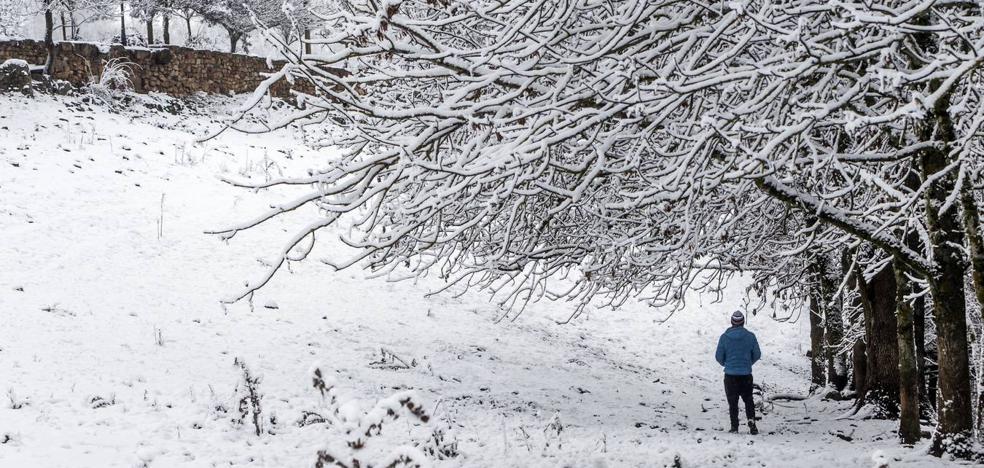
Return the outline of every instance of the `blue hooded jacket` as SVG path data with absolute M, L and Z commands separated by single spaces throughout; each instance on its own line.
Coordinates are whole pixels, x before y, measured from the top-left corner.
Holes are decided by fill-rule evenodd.
M 720 337 L 715 356 L 718 363 L 724 367 L 725 374 L 739 376 L 752 375 L 752 365 L 761 358 L 761 352 L 755 335 L 741 326 L 733 326 L 723 333 Z

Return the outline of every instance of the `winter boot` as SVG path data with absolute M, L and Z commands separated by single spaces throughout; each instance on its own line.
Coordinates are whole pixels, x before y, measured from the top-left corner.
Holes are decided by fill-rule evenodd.
M 751 435 L 756 435 L 758 434 L 758 430 L 755 422 L 753 421 L 748 421 L 749 430 Z

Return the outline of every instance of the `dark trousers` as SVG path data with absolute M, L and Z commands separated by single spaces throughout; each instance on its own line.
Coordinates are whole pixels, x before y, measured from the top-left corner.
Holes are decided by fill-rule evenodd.
M 755 415 L 753 397 L 753 379 L 752 375 L 725 375 L 724 381 L 725 391 L 729 408 L 730 419 L 732 428 L 737 428 L 739 424 L 738 412 L 739 414 L 738 404 L 739 396 L 745 404 L 746 416 L 749 421 L 755 421 Z

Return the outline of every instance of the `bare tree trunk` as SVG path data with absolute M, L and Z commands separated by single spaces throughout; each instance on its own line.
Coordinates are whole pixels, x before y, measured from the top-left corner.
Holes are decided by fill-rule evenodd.
M 191 15 L 188 15 L 184 17 L 185 22 L 187 31 L 187 38 L 186 43 L 190 43 L 192 39 L 193 36 L 191 22 Z
M 957 140 L 950 113 L 951 95 L 948 91 L 939 96 L 915 128 L 915 136 L 922 142 L 936 142 L 937 144 L 920 152 L 918 158 L 922 181 L 931 181 L 923 194 L 927 229 L 935 267 L 927 278 L 933 298 L 934 319 L 937 331 L 939 404 L 938 424 L 929 453 L 938 456 L 949 453 L 962 457 L 970 457 L 973 440 L 972 402 L 964 282 L 967 263 L 962 251 L 965 244 L 964 233 L 957 210 L 953 206 L 946 209 L 948 196 L 957 183 L 956 173 L 947 169 L 952 161 L 950 146 Z M 914 35 L 917 54 L 912 54 L 913 60 L 920 60 L 920 54 L 931 54 L 940 46 L 938 37 L 928 31 Z M 926 84 L 926 94 L 936 93 L 943 84 L 943 78 L 934 78 Z M 932 16 L 928 13 L 917 18 L 916 22 L 932 26 Z
M 920 295 L 909 305 L 911 309 L 905 310 L 900 309 L 899 322 L 904 322 L 906 318 L 901 315 L 905 311 L 911 310 L 911 329 L 913 336 L 912 340 L 913 356 L 915 368 L 915 383 L 918 394 L 920 414 L 928 417 L 932 411 L 927 394 L 926 385 L 925 312 L 926 300 L 924 295 Z M 911 231 L 906 236 L 906 245 L 915 252 L 926 252 L 926 246 L 917 232 Z M 905 186 L 914 192 L 920 189 L 922 181 L 916 168 L 910 168 L 905 181 Z M 909 281 L 904 282 L 898 282 L 900 293 L 913 293 L 915 288 Z M 905 269 L 904 263 L 896 261 L 896 265 Z M 914 275 L 911 269 L 905 268 L 910 275 Z M 900 351 L 904 351 L 900 342 Z M 903 382 L 903 390 L 907 383 Z M 901 327 L 898 332 L 903 332 Z
M 64 10 L 60 12 L 61 26 L 61 30 L 63 38 L 63 42 L 64 41 L 68 40 L 68 35 L 66 19 Z
M 944 215 L 939 217 L 934 208 L 944 203 L 940 198 L 927 203 L 930 231 L 933 241 L 934 258 L 940 266 L 936 277 L 929 280 L 933 293 L 934 311 L 937 333 L 939 371 L 938 384 L 940 394 L 938 414 L 939 424 L 931 451 L 935 455 L 951 452 L 962 455 L 966 450 L 963 442 L 971 437 L 972 423 L 971 416 L 972 412 L 964 287 L 964 260 L 960 251 L 963 239 L 958 225 L 952 216 Z M 936 188 L 930 190 L 929 197 L 945 196 L 946 189 L 935 183 Z M 943 168 L 935 165 L 936 170 L 927 173 L 932 175 Z
M 53 39 L 53 31 L 54 25 L 53 14 L 50 7 L 51 5 L 50 0 L 46 5 L 44 16 L 45 18 L 45 37 L 44 42 L 47 54 L 44 70 L 44 73 L 49 76 L 53 74 L 53 68 L 55 57 L 55 49 Z
M 867 380 L 867 358 L 865 350 L 867 346 L 863 340 L 859 340 L 853 345 L 852 352 L 853 374 L 853 383 L 854 389 L 858 394 L 860 399 L 861 392 L 862 394 Z
M 120 13 L 121 11 L 120 18 L 121 18 L 120 41 L 121 45 L 126 46 L 128 45 L 127 42 L 125 20 L 125 1 L 121 0 L 120 5 Z
M 837 276 L 841 271 L 838 255 L 827 255 L 820 265 L 823 269 L 820 278 L 820 289 L 824 302 L 824 326 L 825 350 L 828 384 L 832 385 L 835 390 L 842 391 L 848 383 L 847 364 L 843 353 L 838 353 L 844 333 L 843 312 L 842 300 L 833 301 L 837 286 Z
M 824 312 L 824 331 L 827 362 L 827 374 L 829 383 L 836 391 L 843 391 L 847 385 L 848 379 L 846 358 L 845 354 L 838 351 L 840 348 L 843 337 L 843 324 L 842 311 L 840 307 L 827 307 Z
M 981 226 L 980 213 L 973 190 L 971 177 L 966 177 L 960 191 L 960 195 L 963 217 L 963 221 L 971 257 L 972 275 L 975 295 L 981 311 L 984 316 L 984 236 L 981 232 Z
M 855 273 L 865 318 L 867 369 L 867 377 L 858 401 L 858 408 L 866 404 L 874 404 L 877 408 L 878 416 L 892 418 L 897 417 L 899 413 L 899 359 L 897 339 L 896 310 L 896 289 L 894 269 L 889 264 L 868 281 L 864 279 L 863 274 L 858 267 Z
M 303 35 L 305 41 L 304 50 L 306 55 L 310 55 L 312 52 L 312 46 L 310 42 L 311 38 L 311 34 L 310 29 L 305 28 Z
M 150 17 L 146 22 L 147 44 L 148 46 L 155 43 L 154 32 L 153 17 Z
M 981 313 L 984 317 L 984 237 L 981 232 L 980 214 L 973 189 L 972 182 L 973 177 L 967 176 L 960 188 L 960 196 L 964 228 L 971 258 L 971 268 L 973 289 Z M 984 429 L 984 380 L 979 378 L 977 393 L 978 398 L 977 407 L 977 426 L 979 431 Z
M 917 370 L 917 379 L 922 405 L 932 407 L 928 385 L 926 361 L 927 357 L 925 342 L 926 333 L 925 330 L 925 319 L 926 301 L 925 297 L 921 296 L 914 301 L 913 308 L 913 324 L 914 340 Z
M 76 20 L 75 16 L 74 11 L 69 11 L 69 15 L 71 38 L 73 40 L 79 40 L 79 26 Z
M 833 307 L 833 290 L 830 284 L 828 266 L 829 255 L 818 252 L 813 252 L 810 259 L 810 318 L 811 356 L 811 392 L 827 386 L 833 380 L 836 373 L 834 367 L 835 346 L 840 343 L 840 336 L 835 338 L 826 336 L 825 328 L 828 320 L 841 324 L 839 316 L 835 319 L 831 316 L 840 314 L 839 307 Z M 815 218 L 807 222 L 816 222 Z M 836 314 L 830 312 L 836 310 Z
M 811 367 L 811 393 L 822 388 L 826 385 L 826 379 L 824 374 L 825 368 L 825 362 L 824 341 L 822 321 L 823 311 L 823 298 L 820 289 L 818 275 L 814 274 L 815 281 L 811 287 L 809 316 L 811 351 L 810 355 Z M 817 262 L 816 258 L 812 261 Z
M 237 49 L 238 42 L 241 35 L 231 30 L 227 30 L 229 36 L 230 44 L 230 53 L 235 53 Z
M 897 334 L 900 390 L 899 394 L 900 408 L 900 419 L 899 436 L 901 443 L 908 445 L 918 442 L 920 438 L 918 374 L 913 333 L 913 306 L 904 298 L 911 290 L 909 281 L 906 275 L 907 271 L 902 262 L 895 262 L 894 266 L 896 287 L 897 321 Z
M 938 266 L 928 280 L 932 291 L 937 334 L 939 371 L 938 382 L 940 397 L 938 424 L 930 452 L 938 456 L 948 452 L 961 456 L 969 455 L 967 444 L 972 437 L 972 411 L 964 281 L 966 262 L 962 250 L 964 243 L 964 232 L 956 209 L 941 210 L 956 182 L 954 173 L 950 171 L 933 181 L 925 192 L 926 222 L 931 244 L 933 258 Z M 949 95 L 939 98 L 919 129 L 921 142 L 933 140 L 951 142 L 956 140 L 949 114 Z M 921 152 L 920 163 L 923 180 L 929 180 L 949 166 L 949 149 L 932 148 Z M 930 87 L 936 89 L 938 83 Z
M 938 384 L 940 395 L 939 410 L 939 425 L 930 451 L 936 455 L 952 452 L 965 456 L 967 449 L 964 442 L 972 436 L 972 412 L 964 282 L 966 263 L 961 250 L 964 243 L 963 231 L 955 210 L 940 211 L 955 181 L 952 172 L 931 184 L 925 195 L 927 224 L 932 244 L 933 257 L 938 265 L 936 272 L 929 280 L 933 296 L 934 311 L 937 333 L 939 371 Z M 948 165 L 947 150 L 924 151 L 921 160 L 924 181 L 941 171 Z M 936 126 L 950 128 L 942 131 L 952 136 L 949 119 L 944 108 L 934 110 L 934 119 L 941 121 Z M 943 105 L 949 106 L 949 99 L 941 99 Z M 945 141 L 954 141 L 944 136 Z
M 163 16 L 163 43 L 168 45 L 171 43 L 170 40 L 169 26 L 170 24 L 169 20 L 169 16 L 166 12 Z
M 852 378 L 849 388 L 857 394 L 856 398 L 860 401 L 862 397 L 867 376 L 867 357 L 865 351 L 866 345 L 863 339 L 858 339 L 853 343 L 851 353 Z M 851 268 L 854 250 L 845 249 L 842 253 L 841 264 L 842 269 L 841 274 L 846 276 L 846 288 L 850 290 L 858 290 L 859 288 L 855 272 Z M 845 299 L 844 308 L 851 311 L 848 323 L 864 322 L 864 307 L 860 306 L 860 296 L 853 296 L 849 304 Z

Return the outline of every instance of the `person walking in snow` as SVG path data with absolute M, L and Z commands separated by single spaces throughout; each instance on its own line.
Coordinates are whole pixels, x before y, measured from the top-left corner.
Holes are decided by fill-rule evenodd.
M 730 432 L 734 433 L 738 432 L 739 420 L 738 401 L 740 397 L 744 402 L 750 433 L 754 435 L 758 433 L 755 421 L 755 413 L 753 399 L 753 386 L 752 365 L 761 358 L 761 352 L 755 335 L 744 327 L 745 317 L 741 311 L 735 311 L 731 317 L 731 327 L 722 334 L 719 340 L 715 356 L 718 363 L 724 367 L 724 383 L 726 396 L 729 408 L 731 427 Z

